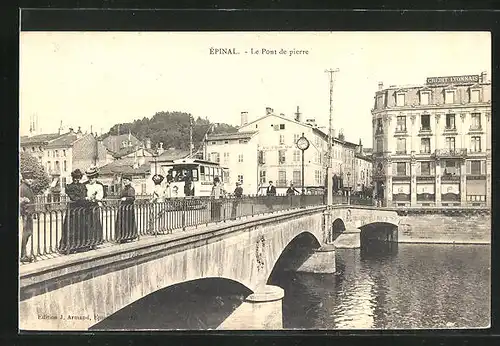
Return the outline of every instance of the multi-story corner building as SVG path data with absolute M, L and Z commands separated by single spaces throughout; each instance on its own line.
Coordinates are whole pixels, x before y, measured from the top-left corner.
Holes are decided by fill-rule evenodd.
M 354 191 L 359 193 L 364 192 L 368 192 L 372 187 L 372 157 L 364 152 L 362 144 L 361 139 L 355 154 L 355 158 L 354 183 Z
M 208 157 L 206 158 L 229 168 L 231 182 L 242 181 L 245 194 L 262 193 L 271 179 L 277 187 L 277 193 L 284 193 L 291 182 L 299 191 L 302 187 L 302 153 L 296 146 L 297 139 L 303 134 L 310 141 L 310 146 L 304 153 L 304 187 L 307 191 L 322 190 L 325 182 L 325 161 L 328 144 L 328 137 L 316 124 L 315 119 L 304 119 L 299 111 L 293 117 L 275 114 L 272 109 L 268 107 L 265 114 L 253 121 L 248 122 L 248 112 L 241 112 L 241 125 L 236 134 L 221 134 L 209 136 L 206 142 Z M 343 168 L 351 171 L 353 182 L 355 166 L 354 155 L 357 146 L 340 139 L 334 137 L 332 152 L 332 165 L 334 173 L 339 177 L 344 174 Z
M 82 133 L 80 127 L 76 133 L 71 129 L 66 133 L 51 141 L 46 145 L 42 163 L 46 167 L 47 171 L 52 178 L 50 193 L 55 194 L 65 193 L 65 184 L 71 182 L 71 172 L 75 169 L 79 168 L 83 172 L 93 165 L 100 167 L 104 165 L 108 162 L 107 152 L 101 141 L 97 139 L 95 134 L 89 133 Z
M 424 85 L 410 86 L 392 86 L 385 88 L 379 82 L 379 89 L 375 94 L 375 105 L 372 111 L 373 121 L 373 137 L 374 177 L 376 193 L 387 205 L 400 206 L 417 206 L 490 205 L 491 167 L 491 83 L 484 72 L 480 75 L 475 75 L 444 77 L 429 77 Z

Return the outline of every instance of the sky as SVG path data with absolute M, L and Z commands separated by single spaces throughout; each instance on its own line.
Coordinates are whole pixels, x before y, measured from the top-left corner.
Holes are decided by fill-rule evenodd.
M 329 69 L 340 69 L 335 74 L 333 92 L 333 128 L 338 132 L 341 128 L 347 140 L 356 143 L 361 139 L 366 147 L 371 147 L 372 139 L 371 111 L 379 81 L 386 87 L 393 85 L 424 84 L 427 77 L 476 74 L 486 71 L 491 77 L 491 47 L 490 34 L 486 32 L 270 32 L 256 33 L 158 32 L 20 32 L 20 135 L 28 134 L 30 115 L 37 114 L 40 131 L 44 133 L 57 132 L 61 121 L 65 127 L 81 127 L 83 131 L 106 132 L 115 124 L 151 117 L 158 111 L 183 111 L 212 121 L 240 125 L 240 113 L 247 110 L 249 122 L 265 114 L 265 107 L 271 107 L 276 112 L 292 117 L 298 105 L 305 118 L 315 118 L 318 124 L 327 130 L 330 105 Z M 210 48 L 234 48 L 241 54 L 235 55 L 222 55 L 210 54 Z M 251 54 L 252 49 L 261 52 L 263 48 L 277 54 Z M 290 54 L 291 50 L 307 51 L 309 54 Z M 284 49 L 287 54 L 278 54 Z

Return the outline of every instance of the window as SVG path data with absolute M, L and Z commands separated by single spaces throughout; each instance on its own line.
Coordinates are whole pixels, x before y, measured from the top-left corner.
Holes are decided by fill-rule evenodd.
M 258 163 L 261 164 L 265 164 L 265 152 L 262 150 L 261 149 L 258 153 Z
M 58 172 L 60 171 L 60 163 L 59 161 L 55 161 L 55 171 Z
M 248 140 L 240 139 L 239 142 L 239 144 L 243 144 L 248 143 Z M 229 142 L 226 141 L 225 143 L 227 144 Z
M 35 152 L 35 147 L 30 148 L 32 149 L 32 152 Z
M 241 163 L 243 162 L 243 154 L 238 154 L 238 162 Z
M 481 127 L 481 114 L 479 113 L 472 113 L 471 116 L 471 129 L 480 129 Z
M 293 173 L 293 183 L 296 184 L 302 185 L 301 180 L 301 171 L 299 170 L 294 170 Z
M 321 178 L 321 171 L 319 170 L 315 170 L 315 185 L 322 185 Z
M 237 178 L 238 181 L 242 184 L 243 184 L 243 175 L 238 175 Z
M 279 170 L 278 173 L 278 185 L 285 186 L 287 185 L 286 176 L 286 171 L 282 170 Z
M 446 148 L 451 151 L 454 151 L 455 149 L 455 137 L 446 137 Z
M 397 119 L 396 131 L 399 132 L 405 132 L 406 130 L 406 117 L 404 116 L 398 116 Z
M 481 161 L 477 160 L 473 160 L 475 161 L 470 161 L 471 173 L 472 174 L 476 175 L 480 175 L 481 173 Z
M 446 91 L 445 92 L 445 103 L 448 104 L 453 104 L 455 102 L 454 99 L 455 94 L 453 90 L 448 90 Z
M 446 129 L 455 129 L 455 114 L 446 114 Z
M 65 159 L 63 162 L 63 171 L 66 172 L 67 170 L 67 163 Z
M 146 194 L 146 183 L 141 183 L 141 194 L 144 195 Z
M 59 157 L 59 151 L 57 150 L 55 150 L 55 157 Z
M 214 145 L 218 143 L 216 141 L 212 141 L 211 144 Z
M 300 150 L 294 150 L 293 155 L 293 161 L 295 162 L 299 162 L 300 160 Z
M 376 104 L 376 108 L 381 109 L 379 108 L 383 108 L 384 104 L 383 103 L 383 95 L 379 95 L 378 97 L 377 95 Z
M 423 175 L 431 175 L 431 162 L 420 162 L 420 174 Z
M 480 102 L 480 90 L 471 90 L 470 93 L 470 102 L 472 103 L 476 103 Z
M 62 177 L 61 180 L 61 187 L 63 190 L 66 186 L 66 177 Z
M 430 115 L 428 114 L 425 114 L 421 115 L 421 130 L 430 130 Z
M 229 162 L 229 152 L 224 152 L 224 157 L 223 155 L 224 159 L 224 164 L 228 164 Z
M 404 162 L 398 162 L 396 165 L 397 171 L 397 175 L 401 176 L 405 176 L 407 175 L 406 168 L 406 163 Z
M 398 138 L 397 143 L 397 153 L 401 154 L 405 154 L 406 152 L 406 138 Z
M 376 152 L 383 152 L 383 140 L 382 138 L 378 138 L 376 141 Z
M 205 181 L 205 166 L 200 166 L 200 181 Z
M 396 102 L 397 106 L 401 106 L 400 107 L 405 105 L 405 94 L 403 93 L 398 93 L 396 96 Z
M 420 95 L 420 104 L 423 105 L 428 105 L 429 103 L 429 92 L 421 92 Z
M 51 163 L 51 161 L 47 161 L 47 170 L 50 172 L 52 168 Z
M 223 144 L 228 144 L 230 142 L 227 140 L 223 142 L 225 143 Z M 241 144 L 241 139 L 240 142 Z
M 443 175 L 447 176 L 460 174 L 460 162 L 456 160 L 446 160 L 444 163 L 444 168 Z
M 294 144 L 296 144 L 296 143 L 300 137 L 300 135 L 298 134 L 294 134 Z
M 475 136 L 471 137 L 471 151 L 474 152 L 480 152 L 481 150 L 481 137 L 479 136 Z
M 211 161 L 213 162 L 220 163 L 220 154 L 217 152 L 212 152 L 211 155 Z
M 285 158 L 286 150 L 279 150 L 279 162 L 280 164 L 285 163 Z
M 377 134 L 382 134 L 383 132 L 383 128 L 382 119 L 378 118 L 380 119 L 377 119 L 376 135 Z
M 431 152 L 430 143 L 430 138 L 422 138 L 421 141 L 420 153 L 429 153 Z
M 261 170 L 259 174 L 260 176 L 260 183 L 266 183 L 266 171 L 262 170 L 262 172 Z
M 66 150 L 63 150 L 63 156 L 66 157 Z
M 285 128 L 285 124 L 280 124 L 279 127 L 280 130 L 284 130 Z
M 279 144 L 282 145 L 284 144 L 284 135 L 282 134 L 280 134 L 279 140 Z

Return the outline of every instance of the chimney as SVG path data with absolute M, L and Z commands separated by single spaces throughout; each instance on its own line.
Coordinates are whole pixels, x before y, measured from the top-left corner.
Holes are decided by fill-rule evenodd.
M 487 82 L 487 73 L 488 72 L 485 71 L 481 72 L 480 81 L 480 82 L 485 83 Z
M 383 82 L 378 82 L 378 89 L 380 92 L 383 88 Z
M 159 142 L 158 147 L 158 155 L 160 155 L 164 152 L 163 143 L 164 142 Z
M 146 149 L 151 149 L 151 140 L 150 138 L 146 138 L 145 141 L 145 145 Z
M 270 107 L 266 107 L 266 115 L 269 115 L 273 113 L 273 109 Z
M 295 114 L 295 121 L 300 122 L 302 122 L 303 121 L 302 116 L 301 112 L 300 114 L 299 106 L 297 106 L 297 112 Z
M 69 129 L 69 133 L 72 134 L 74 133 L 74 129 L 70 127 Z
M 242 111 L 240 116 L 241 120 L 241 126 L 243 126 L 247 124 L 248 122 L 248 112 L 244 111 Z
M 63 124 L 62 119 L 60 122 L 60 126 L 58 130 L 59 135 L 61 135 L 63 131 Z
M 79 125 L 77 132 L 76 131 L 77 138 L 80 138 L 82 135 L 81 127 Z

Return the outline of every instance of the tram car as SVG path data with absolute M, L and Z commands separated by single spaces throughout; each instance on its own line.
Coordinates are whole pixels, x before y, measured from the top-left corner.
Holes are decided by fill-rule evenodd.
M 176 160 L 160 166 L 160 172 L 165 177 L 169 196 L 174 199 L 180 198 L 193 200 L 185 204 L 191 208 L 195 208 L 206 207 L 206 201 L 204 198 L 200 199 L 192 197 L 210 197 L 214 178 L 219 176 L 223 190 L 229 183 L 229 170 L 218 163 L 199 159 L 194 159 L 186 158 Z

